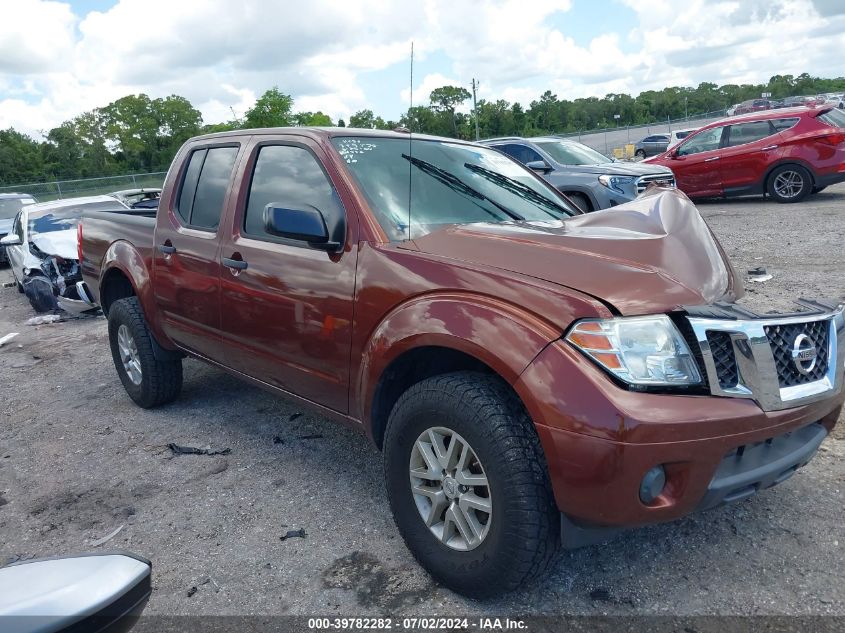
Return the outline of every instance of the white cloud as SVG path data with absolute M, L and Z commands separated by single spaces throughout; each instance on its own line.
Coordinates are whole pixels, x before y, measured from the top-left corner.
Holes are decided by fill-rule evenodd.
M 76 19 L 67 4 L 55 2 L 42 2 L 38 0 L 17 0 L 1 8 L 2 14 L 0 21 L 0 73 L 19 74 L 27 73 L 31 74 L 43 72 L 55 66 L 55 60 L 67 59 L 73 48 Z
M 841 51 L 845 49 L 845 8 L 839 0 L 687 0 L 681 9 L 675 0 L 622 0 L 637 16 L 628 27 L 616 33 L 597 23 L 589 41 L 574 37 L 576 5 L 570 0 L 425 0 L 412 3 L 379 0 L 290 2 L 271 0 L 120 0 L 110 10 L 75 16 L 69 3 L 41 0 L 5 0 L 0 23 L 0 125 L 36 134 L 76 115 L 127 94 L 145 92 L 155 97 L 178 93 L 195 103 L 208 123 L 231 119 L 231 108 L 241 117 L 261 92 L 274 85 L 294 96 L 297 109 L 326 112 L 336 119 L 366 107 L 387 118 L 395 118 L 408 103 L 409 89 L 400 84 L 380 94 L 378 103 L 362 87 L 362 77 L 388 76 L 390 67 L 407 62 L 410 41 L 414 41 L 417 58 L 426 70 L 414 85 L 414 103 L 425 104 L 432 89 L 447 84 L 468 87 L 473 76 L 482 82 L 478 97 L 529 103 L 549 88 L 563 99 L 656 89 L 669 85 L 765 81 L 770 75 L 806 72 L 824 76 L 841 75 Z

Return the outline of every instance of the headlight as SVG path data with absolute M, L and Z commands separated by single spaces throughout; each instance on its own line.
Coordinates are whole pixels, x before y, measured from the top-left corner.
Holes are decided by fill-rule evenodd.
M 627 383 L 637 385 L 683 386 L 701 384 L 701 377 L 696 364 L 685 341 L 667 315 L 641 317 L 617 318 L 602 320 L 585 320 L 577 322 L 567 335 L 566 340 L 610 373 Z
M 615 176 L 604 174 L 598 177 L 599 182 L 606 187 L 617 191 L 620 193 L 625 193 L 621 186 L 630 184 L 634 182 L 634 177 L 624 176 Z

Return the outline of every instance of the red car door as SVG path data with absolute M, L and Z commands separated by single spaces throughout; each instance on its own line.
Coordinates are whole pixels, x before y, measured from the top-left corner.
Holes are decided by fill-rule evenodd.
M 265 136 L 254 139 L 237 179 L 240 189 L 233 220 L 221 242 L 221 271 L 222 337 L 226 366 L 344 414 L 348 411 L 348 391 L 357 255 L 357 222 L 354 213 L 347 213 L 337 191 L 343 187 L 339 174 L 332 172 L 322 147 L 304 136 L 287 135 L 275 139 Z M 267 215 L 272 208 L 315 209 L 336 226 L 338 217 L 346 225 L 346 239 L 340 251 L 319 250 L 300 240 L 274 236 L 265 227 Z
M 677 187 L 691 197 L 702 197 L 719 196 L 722 192 L 721 172 L 718 164 L 721 158 L 723 134 L 725 130 L 724 125 L 713 128 L 706 129 L 688 137 L 671 152 L 668 160 L 659 161 L 664 165 L 670 167 L 675 174 Z
M 780 136 L 771 120 L 763 120 L 738 123 L 728 126 L 719 164 L 721 172 L 722 187 L 726 195 L 758 192 L 767 168 L 778 159 L 782 151 L 780 144 Z
M 220 360 L 220 270 L 218 226 L 229 196 L 231 178 L 240 150 L 239 143 L 195 145 L 183 162 L 185 166 L 177 176 L 179 185 L 169 188 L 173 193 L 161 201 L 154 239 L 153 266 L 155 299 L 161 314 L 162 327 L 168 337 L 180 346 L 214 360 Z

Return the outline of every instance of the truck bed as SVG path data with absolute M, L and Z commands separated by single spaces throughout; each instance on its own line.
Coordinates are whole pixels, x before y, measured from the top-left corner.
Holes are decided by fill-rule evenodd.
M 156 219 L 154 210 L 128 210 L 124 212 L 103 212 L 93 211 L 84 214 L 81 221 L 82 231 L 82 255 L 81 270 L 84 279 L 97 300 L 99 300 L 99 281 L 103 260 L 110 247 L 117 242 L 127 242 L 142 257 L 149 271 L 152 267 L 153 244 Z

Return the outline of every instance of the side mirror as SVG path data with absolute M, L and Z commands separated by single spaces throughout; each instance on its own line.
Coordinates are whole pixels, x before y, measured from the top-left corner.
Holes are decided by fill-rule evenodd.
M 21 633 L 119 630 L 127 631 L 135 624 L 151 593 L 151 562 L 128 552 L 105 552 L 101 554 L 87 554 L 14 563 L 0 569 L 0 618 L 4 629 Z
M 543 160 L 537 160 L 535 161 L 530 161 L 525 164 L 525 166 L 533 171 L 544 173 L 551 171 L 551 167 Z
M 283 206 L 278 203 L 269 203 L 265 208 L 264 212 L 265 228 L 267 232 L 278 237 L 307 242 L 309 246 L 328 251 L 336 251 L 341 248 L 345 227 L 342 220 L 330 226 L 322 212 L 309 204 L 298 207 Z
M 16 246 L 21 245 L 21 241 L 19 237 L 15 233 L 10 233 L 3 237 L 0 241 L 0 246 Z

